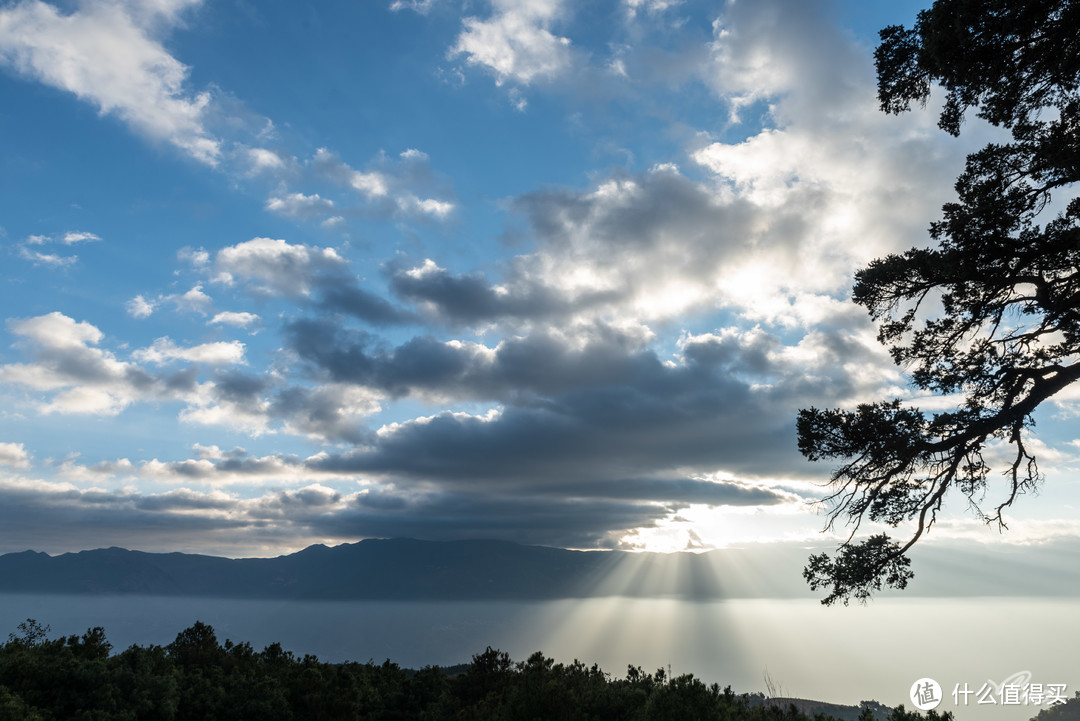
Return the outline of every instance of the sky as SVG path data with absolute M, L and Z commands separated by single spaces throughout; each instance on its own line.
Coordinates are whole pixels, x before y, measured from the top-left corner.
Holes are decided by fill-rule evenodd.
M 959 139 L 937 130 L 935 104 L 895 118 L 877 109 L 872 54 L 880 26 L 912 23 L 920 2 L 600 0 L 369 0 L 353 3 L 227 0 L 8 1 L 0 12 L 0 551 L 69 551 L 106 546 L 261 557 L 370 537 L 493 538 L 580 549 L 697 550 L 764 542 L 828 542 L 820 502 L 831 467 L 804 461 L 795 448 L 797 410 L 898 397 L 930 410 L 950 401 L 920 397 L 878 344 L 872 322 L 849 298 L 854 273 L 873 258 L 926 243 L 967 154 L 1001 135 L 972 118 Z M 1071 388 L 1038 413 L 1034 447 L 1047 480 L 1040 496 L 1018 501 L 1007 534 L 987 529 L 958 501 L 932 531 L 932 538 L 1020 545 L 1080 539 L 1080 393 Z

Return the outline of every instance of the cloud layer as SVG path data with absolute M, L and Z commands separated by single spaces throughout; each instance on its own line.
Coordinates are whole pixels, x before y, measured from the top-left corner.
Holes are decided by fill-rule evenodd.
M 200 83 L 175 39 L 229 26 L 230 11 L 190 1 L 77 3 L 66 10 L 35 0 L 0 8 L 0 63 L 18 79 L 66 92 L 149 140 L 174 147 L 207 184 L 178 215 L 213 218 L 175 231 L 160 224 L 50 220 L 13 235 L 9 250 L 22 268 L 81 284 L 95 272 L 101 305 L 63 298 L 10 305 L 0 366 L 0 389 L 9 409 L 0 444 L 0 523 L 33 546 L 48 525 L 69 529 L 57 544 L 114 544 L 260 553 L 369 536 L 496 537 L 574 547 L 631 547 L 677 526 L 695 548 L 723 535 L 724 514 L 759 514 L 792 538 L 806 538 L 821 521 L 808 509 L 829 469 L 807 466 L 795 448 L 794 419 L 799 407 L 844 405 L 911 392 L 848 295 L 853 273 L 870 259 L 922 243 L 963 157 L 989 131 L 975 126 L 972 141 L 941 138 L 930 111 L 891 119 L 877 112 L 870 55 L 831 21 L 824 3 L 783 0 L 723 4 L 630 0 L 587 7 L 557 0 L 495 1 L 467 6 L 428 0 L 363 7 L 377 21 L 416 34 L 418 50 L 385 67 L 391 88 L 368 81 L 369 65 L 325 63 L 319 84 L 327 103 L 315 109 L 278 105 L 274 120 L 249 109 L 240 89 Z M 130 435 L 131 449 L 40 451 L 35 440 L 76 418 Z M 145 208 L 169 208 L 193 181 L 160 156 L 162 184 L 114 215 L 138 219 Z M 1075 447 L 1046 439 L 1045 457 L 1062 470 L 1075 467 Z M 425 124 L 396 128 L 389 107 L 402 97 Z M 162 246 L 163 271 L 140 255 Z M 253 10 L 251 28 L 273 18 Z

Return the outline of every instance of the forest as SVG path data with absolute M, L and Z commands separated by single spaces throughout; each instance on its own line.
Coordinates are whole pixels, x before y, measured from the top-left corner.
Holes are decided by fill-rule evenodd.
M 50 628 L 28 618 L 0 648 L 0 721 L 196 721 L 406 720 L 435 721 L 454 719 L 601 721 L 605 720 L 830 721 L 831 716 L 802 713 L 793 704 L 774 703 L 759 694 L 739 694 L 689 675 L 670 676 L 661 669 L 651 674 L 631 665 L 620 679 L 594 665 L 557 663 L 538 651 L 524 661 L 514 662 L 507 653 L 489 647 L 463 666 L 444 669 L 433 666 L 411 671 L 392 663 L 325 663 L 310 655 L 298 656 L 274 643 L 257 652 L 249 643 L 219 642 L 213 627 L 199 622 L 182 631 L 168 645 L 133 646 L 115 653 L 102 628 L 91 628 L 83 634 L 49 638 Z M 951 714 L 907 712 L 902 706 L 889 712 L 887 721 L 951 721 Z M 860 721 L 875 721 L 883 706 L 865 703 Z

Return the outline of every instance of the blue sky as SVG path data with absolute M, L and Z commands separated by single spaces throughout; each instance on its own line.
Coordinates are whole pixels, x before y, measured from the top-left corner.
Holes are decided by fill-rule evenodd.
M 871 55 L 879 26 L 912 21 L 917 3 L 495 0 L 323 3 L 166 0 L 25 1 L 0 3 L 0 239 L 3 255 L 0 348 L 0 550 L 65 551 L 106 545 L 261 556 L 373 536 L 490 537 L 578 548 L 681 549 L 818 538 L 823 521 L 812 506 L 830 469 L 807 464 L 795 450 L 794 415 L 798 409 L 913 394 L 848 295 L 853 273 L 873 257 L 929 242 L 926 234 L 967 154 L 996 135 L 973 121 L 959 140 L 938 131 L 933 107 L 896 118 L 877 111 Z M 1076 537 L 1077 393 L 1067 393 L 1040 414 L 1036 445 L 1048 482 L 1041 498 L 1023 500 L 1010 536 L 997 537 L 959 507 L 935 529 L 936 537 L 1028 543 Z

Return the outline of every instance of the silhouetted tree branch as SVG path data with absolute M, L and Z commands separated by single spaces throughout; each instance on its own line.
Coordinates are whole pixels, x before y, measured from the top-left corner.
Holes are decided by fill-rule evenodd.
M 1042 480 L 1035 457 L 1025 442 L 1035 408 L 1080 378 L 1080 199 L 1073 199 L 1051 218 L 1048 209 L 1054 191 L 1070 189 L 1080 178 L 1080 3 L 1063 0 L 939 0 L 919 14 L 914 28 L 886 27 L 875 55 L 881 107 L 887 113 L 907 112 L 913 102 L 925 104 L 935 83 L 947 94 L 938 126 L 959 135 L 966 110 L 1012 133 L 1010 144 L 991 144 L 969 156 L 956 185 L 957 201 L 943 205 L 943 218 L 929 227 L 937 246 L 876 259 L 857 274 L 852 296 L 879 325 L 879 341 L 889 348 L 894 361 L 908 371 L 916 388 L 958 398 L 955 410 L 928 414 L 895 400 L 860 405 L 853 410 L 811 408 L 798 412 L 798 448 L 810 460 L 841 460 L 831 479 L 829 528 L 842 519 L 854 528 L 836 556 L 814 555 L 803 573 L 813 589 L 832 589 L 822 603 L 865 599 L 885 585 L 903 589 L 912 575 L 906 553 L 935 522 L 945 497 L 955 489 L 982 520 L 1005 527 L 1003 511 Z M 990 469 L 982 454 L 994 442 L 1013 445 L 1005 495 L 986 511 L 981 506 Z M 863 519 L 914 528 L 902 544 L 880 534 L 854 541 Z

